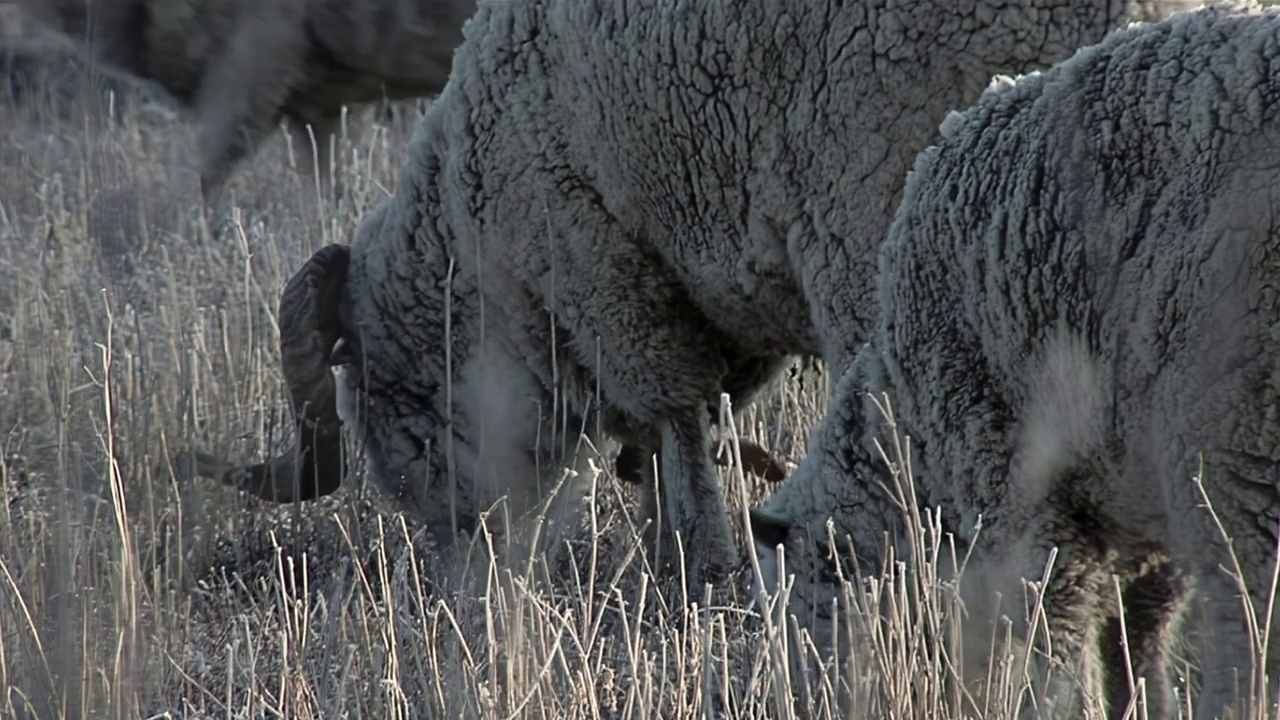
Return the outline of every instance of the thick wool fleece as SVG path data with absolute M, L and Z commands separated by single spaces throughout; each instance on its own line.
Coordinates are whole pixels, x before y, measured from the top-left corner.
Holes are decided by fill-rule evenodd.
M 1123 30 L 1044 73 L 996 83 L 976 106 L 946 119 L 941 143 L 920 154 L 881 255 L 880 317 L 868 343 L 841 381 L 802 465 L 753 517 L 769 586 L 778 581 L 776 542 L 798 579 L 792 595 L 805 611 L 828 607 L 835 592 L 827 566 L 826 522 L 834 522 L 836 538 L 850 536 L 866 571 L 878 571 L 883 532 L 899 537 L 908 530 L 880 483 L 889 479 L 872 443 L 887 430 L 865 393 L 889 393 L 899 431 L 913 438 L 915 492 L 922 507 L 941 507 L 945 529 L 968 541 L 981 516 L 968 587 L 974 598 L 1021 598 L 1020 578 L 1039 579 L 1052 547 L 1058 553 L 1044 597 L 1055 657 L 1075 663 L 1092 691 L 1102 682 L 1113 713 L 1129 700 L 1122 669 L 1107 661 L 1117 639 L 1107 635 L 1112 572 L 1124 578 L 1129 651 L 1146 682 L 1152 717 L 1173 716 L 1167 642 L 1193 585 L 1204 593 L 1206 626 L 1197 717 L 1211 718 L 1233 698 L 1236 671 L 1247 695 L 1253 652 L 1237 587 L 1218 567 L 1233 567 L 1228 548 L 1191 479 L 1199 474 L 1238 559 L 1262 625 L 1280 521 L 1280 418 L 1276 413 L 1280 348 L 1280 233 L 1274 219 L 1280 196 L 1280 14 L 1201 11 Z M 1273 679 L 1278 668 L 1274 651 L 1265 666 Z M 1081 711 L 1063 704 L 1064 718 Z
M 376 474 L 434 520 L 442 520 L 446 488 L 472 518 L 485 507 L 464 464 L 481 458 L 475 427 L 502 424 L 506 453 L 541 458 L 599 405 L 605 431 L 660 451 L 666 526 L 681 530 L 694 564 L 723 568 L 737 561 L 721 489 L 709 461 L 709 406 L 723 390 L 746 398 L 775 375 L 788 355 L 818 355 L 843 368 L 874 318 L 875 256 L 913 155 L 933 139 L 945 111 L 976 99 L 994 71 L 1023 71 L 1062 59 L 1126 21 L 1126 12 L 1167 13 L 1185 2 L 1127 6 L 1099 0 L 1045 0 L 1025 9 L 1001 4 L 979 13 L 972 4 L 867 2 L 826 5 L 803 2 L 690 3 L 646 0 L 494 2 L 480 2 L 456 54 L 452 79 L 424 119 L 393 198 L 371 214 L 351 248 L 351 273 L 343 303 L 345 335 L 361 360 L 359 390 L 373 405 L 361 421 Z M 484 340 L 485 367 L 533 395 L 483 402 L 484 414 L 442 391 L 447 380 L 476 383 L 477 374 L 459 375 Z M 542 468 L 524 481 L 515 470 L 497 472 L 499 487 L 545 486 L 547 465 L 533 459 L 513 466 Z M 453 341 L 443 340 L 446 298 Z

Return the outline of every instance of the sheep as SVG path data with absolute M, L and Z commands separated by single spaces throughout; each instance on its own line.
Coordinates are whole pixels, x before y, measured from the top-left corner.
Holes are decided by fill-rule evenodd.
M 343 106 L 362 106 L 379 100 L 423 97 L 437 94 L 449 76 L 453 49 L 461 40 L 461 25 L 474 9 L 472 0 L 382 0 L 358 3 L 341 0 L 17 0 L 34 20 L 87 46 L 96 59 L 124 73 L 156 83 L 198 118 L 200 182 L 203 201 L 213 206 L 238 163 L 251 155 L 282 119 L 303 137 L 304 170 L 316 169 L 321 182 L 329 182 L 330 138 L 341 130 Z M 307 125 L 315 137 L 316 153 L 312 157 Z M 358 112 L 352 122 L 358 130 Z
M 1266 601 L 1280 513 L 1276 358 L 1280 356 L 1280 235 L 1274 220 L 1280 194 L 1280 12 L 1228 12 L 1210 8 L 1123 29 L 1047 71 L 994 82 L 976 105 L 945 118 L 939 142 L 919 154 L 880 255 L 879 318 L 865 345 L 842 377 L 798 467 L 767 501 L 748 512 L 759 559 L 758 591 L 772 591 L 781 580 L 779 549 L 795 581 L 790 597 L 825 649 L 841 649 L 846 639 L 824 632 L 839 592 L 836 571 L 874 573 L 882 567 L 885 533 L 903 550 L 908 527 L 889 487 L 894 483 L 874 443 L 888 431 L 881 398 L 887 396 L 898 432 L 911 437 L 913 488 L 920 506 L 940 509 L 945 529 L 968 545 L 975 574 L 961 596 L 1018 598 L 1020 578 L 1039 579 L 1052 547 L 1058 553 L 1042 597 L 1055 657 L 1080 660 L 1086 692 L 1104 692 L 1112 715 L 1123 713 L 1129 694 L 1120 669 L 1102 664 L 1107 621 L 1112 572 L 1126 581 L 1123 600 L 1137 673 L 1145 675 L 1152 718 L 1173 717 L 1168 644 L 1195 587 L 1205 603 L 1207 645 L 1196 717 L 1211 718 L 1232 701 L 1235 671 L 1247 696 L 1253 656 L 1238 587 L 1223 571 L 1237 557 L 1261 627 L 1268 624 Z M 851 545 L 857 559 L 833 564 L 826 523 L 843 550 Z M 1231 542 L 1228 549 L 1192 478 L 1202 472 L 1202 486 Z M 1049 686 L 1067 716 L 1080 717 L 1071 692 Z M 1273 646 L 1264 665 L 1273 681 L 1278 667 Z M 1017 625 L 1019 607 L 1003 607 Z
M 912 156 L 929 142 L 946 110 L 978 97 L 993 71 L 1018 71 L 1054 62 L 1126 21 L 1124 5 L 1102 0 L 1044 0 L 1032 6 L 867 2 L 820 5 L 793 0 L 721 4 L 645 0 L 521 3 L 482 0 L 465 26 L 451 78 L 420 122 L 393 196 L 364 217 L 350 244 L 323 247 L 290 279 L 281 295 L 281 350 L 286 382 L 303 427 L 299 446 L 279 457 L 222 474 L 225 481 L 272 500 L 300 499 L 335 490 L 343 477 L 337 442 L 344 419 L 361 439 L 372 476 L 430 525 L 453 529 L 472 525 L 497 492 L 517 509 L 532 507 L 558 458 L 568 458 L 581 426 L 659 455 L 663 522 L 683 539 L 690 578 L 716 579 L 737 562 L 739 552 L 708 448 L 711 410 L 723 389 L 739 408 L 797 356 L 821 357 L 829 368 L 843 368 L 871 321 L 875 255 Z M 1188 2 L 1142 4 L 1141 12 L 1162 17 Z

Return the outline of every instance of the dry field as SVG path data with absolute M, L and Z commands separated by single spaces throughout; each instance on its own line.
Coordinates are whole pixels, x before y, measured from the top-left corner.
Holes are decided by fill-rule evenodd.
M 326 243 L 347 241 L 360 216 L 394 185 L 417 111 L 398 105 L 370 135 L 341 149 L 340 198 L 322 204 L 292 163 L 286 139 L 278 138 L 234 180 L 231 212 L 212 219 L 201 214 L 191 128 L 169 109 L 134 90 L 108 97 L 91 74 L 59 64 L 43 82 L 0 87 L 0 478 L 6 504 L 0 524 L 0 711 L 4 718 L 832 718 L 836 696 L 848 696 L 855 718 L 1008 718 L 1015 704 L 1035 702 L 1030 664 L 998 625 L 991 635 L 993 670 L 979 685 L 959 689 L 956 622 L 964 615 L 950 584 L 934 580 L 930 563 L 898 570 L 846 596 L 841 622 L 857 631 L 860 644 L 844 669 L 786 662 L 805 648 L 793 625 L 749 607 L 749 566 L 727 586 L 700 598 L 682 598 L 677 581 L 648 573 L 633 532 L 636 504 L 632 490 L 605 473 L 578 529 L 554 561 L 515 569 L 480 560 L 474 547 L 445 555 L 423 542 L 370 490 L 352 484 L 325 501 L 299 506 L 268 506 L 208 480 L 176 482 L 166 458 L 192 446 L 247 460 L 287 444 L 289 431 L 277 355 L 276 300 L 284 281 L 309 254 Z M 738 430 L 794 464 L 825 397 L 825 380 L 817 369 L 792 378 L 750 412 Z M 955 552 L 919 510 L 909 508 L 921 527 L 914 558 Z M 735 511 L 767 492 L 761 481 L 724 469 Z M 867 608 L 878 603 L 890 610 L 879 620 Z M 890 457 L 903 445 L 886 438 Z

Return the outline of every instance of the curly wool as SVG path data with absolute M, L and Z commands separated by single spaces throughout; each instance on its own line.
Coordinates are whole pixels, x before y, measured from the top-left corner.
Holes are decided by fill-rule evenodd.
M 362 363 L 347 376 L 352 393 L 372 403 L 362 419 L 375 477 L 434 522 L 478 514 L 497 493 L 537 496 L 543 463 L 528 453 L 570 442 L 598 406 L 605 410 L 605 431 L 660 451 L 668 525 L 687 532 L 686 547 L 731 563 L 732 533 L 708 453 L 708 405 L 726 390 L 740 407 L 794 355 L 822 356 L 831 367 L 843 367 L 871 325 L 876 252 L 912 157 L 932 139 L 946 110 L 977 98 L 994 70 L 1019 71 L 1057 61 L 1126 20 L 1116 3 L 1048 0 L 1029 8 L 1000 5 L 983 12 L 950 4 L 756 2 L 727 5 L 627 0 L 619 2 L 482 2 L 466 26 L 451 80 L 421 124 L 393 198 L 369 215 L 351 246 L 351 270 L 342 311 L 347 339 Z M 482 339 L 490 384 L 474 366 Z M 480 457 L 497 457 L 481 482 Z M 451 396 L 441 390 L 450 379 L 463 387 Z M 1159 2 L 1158 14 L 1187 5 Z
M 828 519 L 839 537 L 850 536 L 865 571 L 878 572 L 883 533 L 900 538 L 909 530 L 879 483 L 888 478 L 873 445 L 887 427 L 866 393 L 888 392 L 899 432 L 912 438 L 915 490 L 921 507 L 941 507 L 946 530 L 974 543 L 968 592 L 980 599 L 1021 597 L 1020 578 L 1039 579 L 1052 547 L 1058 551 L 1044 604 L 1055 657 L 1075 662 L 1090 691 L 1104 692 L 1114 713 L 1129 700 L 1122 669 L 1105 662 L 1104 653 L 1118 652 L 1118 639 L 1107 634 L 1112 572 L 1126 580 L 1123 601 L 1136 673 L 1146 676 L 1151 718 L 1173 716 L 1168 644 L 1194 585 L 1205 599 L 1204 677 L 1196 717 L 1212 717 L 1233 700 L 1236 670 L 1247 693 L 1252 653 L 1236 584 L 1218 568 L 1234 565 L 1192 478 L 1198 475 L 1231 542 L 1262 625 L 1280 518 L 1280 425 L 1275 357 L 1280 356 L 1280 237 L 1273 218 L 1280 184 L 1280 13 L 1201 11 L 1120 31 L 1048 71 L 994 83 L 977 105 L 946 119 L 941 143 L 920 153 L 881 256 L 881 316 L 867 346 L 841 380 L 802 464 L 769 501 L 752 513 L 768 586 L 779 581 L 775 544 L 784 544 L 799 607 L 817 612 L 839 593 L 824 575 Z M 1273 679 L 1277 666 L 1274 652 L 1266 664 Z M 1063 707 L 1063 717 L 1079 716 L 1080 708 Z M 1017 618 L 1020 606 L 1000 609 Z

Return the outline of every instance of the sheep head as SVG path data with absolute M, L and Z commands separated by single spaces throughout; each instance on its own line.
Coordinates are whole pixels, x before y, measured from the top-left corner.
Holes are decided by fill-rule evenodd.
M 282 292 L 279 305 L 280 341 L 282 368 L 296 422 L 297 439 L 292 450 L 263 463 L 222 472 L 222 480 L 260 498 L 277 502 L 303 501 L 327 495 L 337 490 L 343 479 L 341 424 L 337 409 L 337 393 L 331 367 L 342 362 L 335 351 L 343 334 L 339 306 L 348 275 L 350 252 L 346 246 L 335 244 L 320 249 L 293 275 Z

